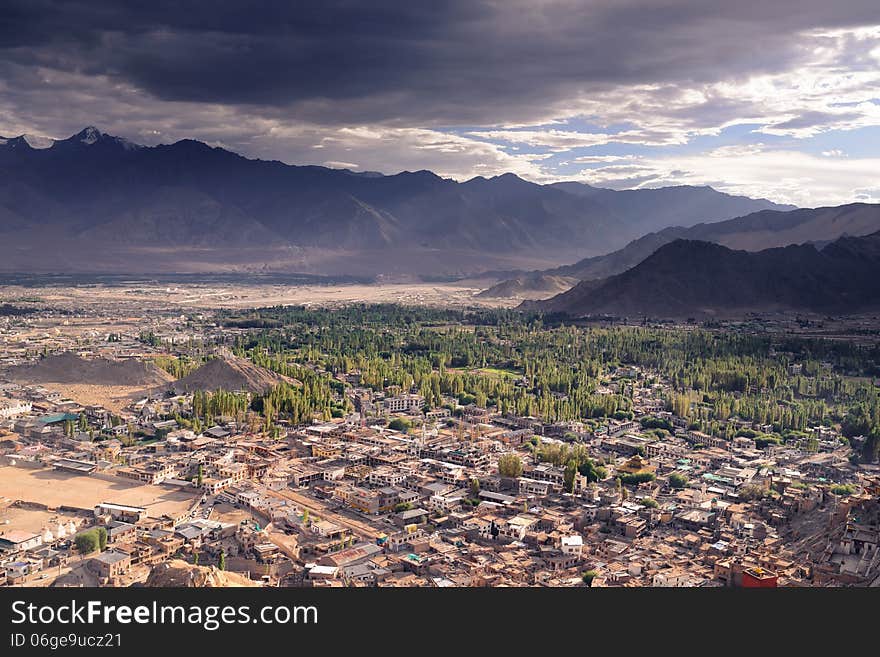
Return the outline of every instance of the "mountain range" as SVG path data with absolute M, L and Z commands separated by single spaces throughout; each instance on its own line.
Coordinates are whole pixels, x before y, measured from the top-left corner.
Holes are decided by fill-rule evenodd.
M 68 138 L 41 143 L 26 136 L 0 139 L 0 268 L 9 271 L 97 272 L 282 271 L 363 275 L 409 274 L 434 275 L 466 275 L 488 270 L 546 267 L 618 249 L 647 232 L 724 220 L 754 211 L 791 209 L 760 199 L 728 195 L 707 187 L 677 187 L 619 192 L 575 183 L 539 185 L 508 174 L 459 182 L 423 170 L 390 175 L 250 159 L 191 139 L 149 148 L 89 127 Z
M 663 246 L 631 269 L 604 279 L 583 281 L 571 289 L 545 301 L 526 302 L 526 307 L 576 317 L 610 315 L 620 317 L 659 317 L 674 318 L 737 315 L 750 311 L 808 311 L 824 313 L 849 313 L 880 308 L 880 231 L 863 237 L 842 237 L 820 248 L 812 244 L 793 245 L 752 252 L 731 249 L 711 242 L 677 239 Z
M 548 280 L 563 280 L 586 281 L 602 279 L 625 271 L 639 264 L 661 247 L 678 239 L 716 243 L 734 249 L 752 251 L 795 244 L 814 243 L 820 246 L 845 235 L 863 236 L 880 230 L 880 204 L 855 203 L 841 206 L 781 211 L 766 210 L 715 223 L 702 223 L 689 227 L 675 226 L 647 234 L 631 242 L 621 249 L 604 255 L 583 259 L 573 264 L 518 275 L 510 280 L 501 282 L 482 292 L 481 297 L 498 297 L 547 298 Z

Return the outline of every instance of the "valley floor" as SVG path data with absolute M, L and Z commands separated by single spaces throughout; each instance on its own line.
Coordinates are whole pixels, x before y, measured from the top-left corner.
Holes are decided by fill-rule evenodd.
M 358 303 L 394 303 L 429 306 L 453 306 L 514 307 L 519 300 L 482 298 L 474 296 L 492 282 L 482 279 L 437 283 L 351 284 L 325 285 L 229 284 L 167 284 L 160 282 L 133 282 L 129 284 L 50 286 L 43 287 L 4 286 L 0 301 L 26 307 L 44 308 L 50 306 L 60 309 L 106 308 L 113 307 L 120 311 L 119 322 L 123 321 L 125 312 L 135 313 L 150 308 L 161 310 L 178 307 L 184 309 L 245 308 L 284 305 L 336 306 Z M 30 300 L 21 304 L 20 299 Z M 101 326 L 106 329 L 106 321 Z

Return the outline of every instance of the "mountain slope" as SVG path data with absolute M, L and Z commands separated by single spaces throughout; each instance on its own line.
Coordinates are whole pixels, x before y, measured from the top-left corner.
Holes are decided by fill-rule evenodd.
M 586 258 L 571 265 L 565 265 L 532 274 L 568 277 L 580 280 L 595 280 L 621 273 L 637 265 L 661 247 L 677 239 L 695 240 L 716 243 L 732 248 L 750 251 L 810 242 L 825 243 L 846 235 L 861 236 L 880 230 L 880 204 L 858 204 L 810 209 L 799 209 L 787 212 L 763 211 L 725 221 L 709 224 L 703 223 L 690 227 L 670 227 L 644 236 L 631 242 L 621 249 L 602 256 Z M 519 296 L 524 296 L 530 289 L 521 289 Z
M 532 273 L 503 281 L 477 294 L 477 298 L 530 298 L 541 299 L 567 290 L 579 282 L 576 278 L 564 277 L 541 273 Z
M 178 393 L 190 393 L 197 390 L 212 391 L 219 389 L 230 391 L 246 391 L 254 393 L 263 393 L 281 382 L 292 382 L 293 380 L 254 364 L 246 359 L 230 355 L 222 355 L 210 360 L 200 367 L 186 376 L 172 383 L 170 387 Z
M 411 273 L 470 272 L 554 264 L 619 248 L 645 232 L 645 226 L 667 225 L 674 218 L 707 221 L 723 219 L 745 206 L 754 211 L 768 206 L 768 202 L 726 196 L 708 188 L 675 188 L 627 193 L 599 189 L 593 194 L 572 193 L 568 188 L 530 183 L 510 174 L 458 183 L 425 170 L 385 175 L 250 159 L 191 139 L 147 148 L 89 127 L 73 136 L 36 148 L 24 137 L 0 140 L 0 267 L 8 271 L 43 271 L 111 269 L 157 266 L 188 272 L 192 266 L 192 249 L 202 250 L 201 269 L 219 261 L 227 267 L 303 268 L 314 273 L 365 273 L 345 270 L 366 257 L 374 275 L 404 266 L 388 256 L 406 250 Z M 262 263 L 254 261 L 254 252 L 236 250 L 252 247 L 265 249 Z M 149 249 L 161 250 L 161 258 L 143 257 Z
M 600 204 L 613 209 L 616 214 L 627 219 L 641 234 L 659 230 L 669 226 L 689 227 L 710 220 L 714 222 L 738 217 L 761 210 L 794 210 L 795 206 L 778 205 L 765 199 L 753 199 L 742 196 L 736 196 L 717 191 L 707 186 L 675 186 L 655 189 L 617 190 L 598 188 L 575 182 L 560 182 L 550 186 L 581 196 L 589 198 Z
M 12 367 L 4 374 L 9 380 L 33 383 L 54 383 L 117 386 L 154 386 L 164 384 L 174 380 L 172 376 L 152 363 L 133 360 L 112 360 L 104 358 L 85 359 L 69 351 L 60 354 L 50 355 L 37 361 Z
M 864 237 L 843 237 L 820 250 L 812 245 L 791 246 L 754 252 L 736 251 L 714 243 L 678 239 L 665 245 L 633 268 L 600 281 L 584 281 L 570 290 L 545 301 L 535 302 L 530 307 L 577 317 L 592 315 L 679 317 L 734 314 L 754 310 L 808 310 L 818 312 L 850 313 L 880 305 L 880 231 Z

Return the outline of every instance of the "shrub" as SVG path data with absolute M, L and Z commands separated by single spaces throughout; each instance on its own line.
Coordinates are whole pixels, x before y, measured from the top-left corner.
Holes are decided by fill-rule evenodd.
M 739 498 L 748 501 L 752 501 L 761 499 L 767 494 L 767 490 L 762 486 L 755 484 L 748 484 L 741 487 L 738 492 Z
M 394 430 L 404 432 L 408 432 L 411 425 L 408 421 L 402 418 L 395 418 L 389 422 L 388 427 Z
M 597 577 L 599 573 L 594 570 L 588 570 L 583 573 L 582 577 L 582 581 L 589 587 L 592 585 L 592 581 Z
M 632 474 L 625 474 L 620 477 L 622 484 L 629 485 L 636 485 L 647 482 L 653 481 L 655 477 L 654 473 L 644 472 Z

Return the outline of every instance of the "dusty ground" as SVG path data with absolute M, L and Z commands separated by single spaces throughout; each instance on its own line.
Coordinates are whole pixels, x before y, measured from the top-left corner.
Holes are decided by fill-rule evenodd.
M 496 307 L 515 305 L 513 301 L 502 299 L 478 299 L 473 296 L 490 285 L 492 280 L 472 280 L 452 283 L 359 284 L 341 285 L 251 285 L 189 284 L 169 285 L 145 283 L 133 283 L 129 285 L 51 287 L 24 287 L 8 286 L 4 288 L 2 297 L 9 300 L 25 296 L 39 297 L 42 301 L 35 306 L 47 305 L 63 308 L 80 308 L 109 307 L 128 308 L 132 316 L 150 309 L 206 309 L 223 307 L 238 308 L 278 305 L 296 305 L 301 304 L 321 306 L 354 303 L 377 303 L 392 302 L 417 305 L 448 305 L 457 306 L 476 305 Z M 131 318 L 120 316 L 112 320 L 70 321 L 82 325 L 78 327 L 82 332 L 105 333 L 128 324 Z M 53 332 L 53 328 L 47 326 L 43 332 Z
M 82 516 L 47 511 L 27 509 L 18 507 L 5 507 L 0 499 L 0 536 L 4 532 L 17 530 L 35 533 L 40 532 L 48 527 L 55 533 L 58 523 L 63 523 L 67 529 L 67 524 L 71 519 L 78 527 L 83 518 Z
M 221 522 L 238 524 L 243 520 L 249 520 L 253 519 L 252 514 L 247 511 L 240 509 L 228 504 L 223 503 L 219 503 L 214 505 L 210 518 L 212 520 Z
M 112 481 L 87 476 L 71 474 L 48 469 L 35 469 L 7 466 L 0 468 L 0 497 L 39 503 L 54 508 L 62 505 L 88 509 L 102 502 L 145 507 L 150 517 L 158 518 L 164 514 L 177 515 L 189 507 L 195 497 L 191 494 L 159 486 L 141 485 L 121 479 Z
M 63 397 L 75 400 L 78 404 L 88 405 L 97 404 L 117 413 L 134 400 L 141 399 L 147 395 L 147 391 L 155 388 L 155 386 L 150 387 L 112 386 L 81 384 L 41 383 L 40 385 L 50 390 L 59 392 Z

